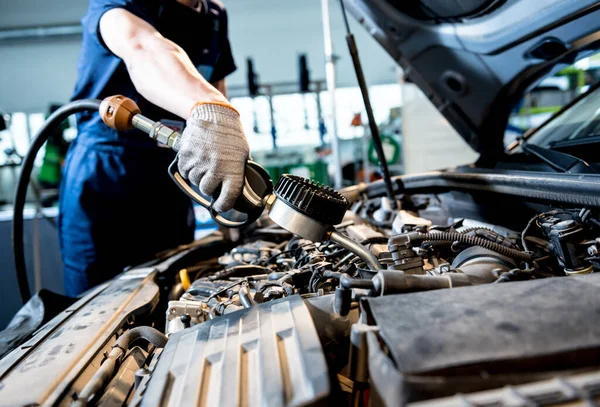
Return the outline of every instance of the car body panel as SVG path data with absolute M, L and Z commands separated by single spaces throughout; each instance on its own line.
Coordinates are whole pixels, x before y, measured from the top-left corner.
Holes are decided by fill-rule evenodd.
M 345 0 L 346 7 L 404 70 L 405 78 L 419 87 L 473 149 L 483 154 L 498 155 L 504 151 L 503 138 L 509 115 L 526 89 L 553 71 L 571 64 L 580 52 L 596 46 L 599 38 L 600 20 L 600 4 L 589 0 L 574 1 L 564 0 L 537 1 L 533 0 L 505 1 L 485 14 L 456 20 L 435 22 L 418 20 L 404 14 L 385 0 Z

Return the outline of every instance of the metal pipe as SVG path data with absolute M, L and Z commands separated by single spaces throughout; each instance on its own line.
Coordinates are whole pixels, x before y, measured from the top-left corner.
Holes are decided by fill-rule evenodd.
M 272 90 L 270 86 L 265 86 L 267 93 L 267 99 L 269 107 L 269 111 L 271 128 L 271 133 L 273 150 L 277 150 L 278 146 L 277 145 L 277 131 L 275 121 L 275 117 Z
M 17 41 L 21 40 L 38 39 L 63 36 L 77 36 L 82 34 L 83 30 L 81 24 L 69 25 L 46 27 L 35 27 L 0 30 L 0 42 Z
M 249 308 L 253 306 L 254 302 L 251 296 L 245 286 L 241 286 L 238 292 L 238 293 L 240 301 L 244 308 Z
M 333 55 L 333 51 L 330 20 L 329 3 L 330 0 L 321 0 L 322 10 L 322 16 L 324 39 L 324 43 L 326 62 L 326 77 L 327 87 L 331 101 L 331 113 L 330 140 L 332 148 L 334 169 L 334 185 L 336 189 L 340 189 L 342 185 L 341 160 L 337 128 L 336 113 L 336 99 L 335 101 L 336 92 L 335 65 L 337 57 Z
M 155 122 L 141 114 L 137 114 L 132 117 L 132 125 L 136 128 L 144 132 L 149 134 L 152 130 Z
M 370 269 L 374 270 L 378 270 L 383 269 L 379 262 L 376 256 L 374 255 L 363 246 L 359 243 L 340 233 L 336 231 L 332 231 L 330 234 L 330 240 L 336 243 L 352 252 L 358 256 L 367 263 Z

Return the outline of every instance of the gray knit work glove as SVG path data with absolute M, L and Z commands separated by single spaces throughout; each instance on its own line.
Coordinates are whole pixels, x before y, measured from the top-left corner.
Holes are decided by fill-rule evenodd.
M 179 152 L 178 165 L 179 172 L 193 184 L 197 186 L 204 195 L 217 198 L 212 207 L 218 212 L 223 212 L 232 208 L 241 193 L 244 183 L 244 177 L 245 165 L 249 157 L 249 146 L 241 125 L 239 113 L 234 109 L 225 105 L 209 103 L 202 103 L 194 107 L 182 135 L 173 147 Z

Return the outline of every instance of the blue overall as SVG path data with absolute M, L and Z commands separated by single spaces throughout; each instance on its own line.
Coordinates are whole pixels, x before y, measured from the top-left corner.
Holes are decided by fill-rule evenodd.
M 146 135 L 136 130 L 119 133 L 105 126 L 96 112 L 77 115 L 78 135 L 71 145 L 65 162 L 60 190 L 59 215 L 59 237 L 63 262 L 66 294 L 74 297 L 121 272 L 124 268 L 148 261 L 157 253 L 193 241 L 195 221 L 191 202 L 168 177 L 167 168 L 176 156 L 172 150 L 160 147 Z M 136 101 L 144 116 L 184 127 L 182 120 L 150 103 L 139 95 L 132 83 L 123 61 L 110 52 L 103 42 L 99 30 L 99 22 L 102 15 L 111 8 L 123 8 L 151 24 L 164 36 L 183 48 L 205 79 L 214 83 L 224 78 L 236 69 L 227 34 L 227 15 L 221 4 L 213 0 L 203 1 L 202 11 L 198 13 L 172 0 L 90 0 L 88 11 L 82 21 L 84 32 L 78 68 L 78 78 L 72 99 L 93 98 L 99 99 L 118 94 L 126 96 Z

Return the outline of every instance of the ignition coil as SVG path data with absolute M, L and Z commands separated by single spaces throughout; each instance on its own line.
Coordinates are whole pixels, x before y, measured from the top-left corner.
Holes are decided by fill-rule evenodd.
M 399 270 L 403 271 L 407 274 L 414 274 L 421 275 L 426 274 L 423 267 L 424 263 L 423 258 L 415 253 L 413 250 L 413 246 L 411 236 L 416 236 L 413 234 L 402 234 L 393 236 L 388 240 L 388 245 L 394 264 L 391 268 L 395 270 Z
M 579 223 L 573 220 L 561 220 L 557 218 L 549 218 L 542 225 L 542 229 L 550 240 L 552 249 L 562 267 L 567 275 L 571 275 L 588 274 L 593 272 L 593 265 L 586 260 L 587 252 L 583 242 L 586 241 L 583 226 Z

